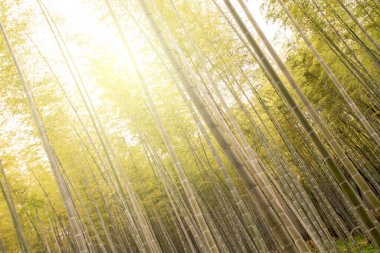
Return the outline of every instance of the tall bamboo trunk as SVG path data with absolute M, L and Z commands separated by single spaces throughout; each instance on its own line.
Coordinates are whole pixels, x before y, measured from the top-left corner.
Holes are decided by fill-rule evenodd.
M 363 33 L 376 49 L 378 54 L 380 54 L 380 47 L 374 39 L 360 23 L 356 17 L 351 12 L 343 2 L 344 1 L 338 0 L 337 0 L 339 4 L 350 17 Z
M 9 212 L 11 216 L 14 227 L 16 232 L 16 236 L 19 243 L 21 252 L 26 253 L 30 252 L 29 251 L 29 247 L 24 233 L 20 219 L 17 212 L 15 204 L 13 199 L 11 190 L 3 167 L 2 160 L 0 160 L 0 174 L 2 178 L 0 176 L 0 188 L 2 192 L 4 198 L 7 204 Z M 4 251 L 6 250 L 1 247 Z M 4 183 L 2 182 L 4 179 Z
M 379 149 L 380 143 L 380 138 L 373 127 L 371 125 L 354 102 L 340 82 L 324 60 L 317 50 L 312 44 L 310 40 L 309 40 L 304 32 L 300 27 L 297 22 L 287 8 L 283 0 L 279 0 L 279 1 L 285 12 L 301 36 L 309 48 L 320 63 L 324 69 L 327 74 L 333 82 L 336 87 L 346 102 L 350 107 L 367 131 L 377 144 Z
M 88 251 L 85 240 L 77 220 L 75 216 L 75 212 L 72 200 L 69 195 L 64 185 L 63 180 L 60 174 L 59 170 L 59 166 L 57 160 L 55 156 L 53 147 L 51 145 L 41 119 L 39 115 L 35 104 L 33 100 L 32 95 L 25 78 L 19 66 L 10 44 L 7 37 L 3 26 L 0 21 L 0 28 L 17 71 L 18 77 L 21 83 L 28 102 L 29 108 L 30 108 L 33 120 L 37 127 L 43 146 L 47 156 L 56 182 L 68 216 L 70 223 L 72 229 L 75 237 L 78 248 L 81 253 L 87 253 Z
M 232 5 L 229 0 L 224 0 L 228 8 L 254 50 L 257 54 L 269 73 L 276 82 L 274 83 L 282 96 L 286 101 L 294 114 L 302 125 L 321 154 L 326 164 L 337 181 L 344 193 L 355 209 L 358 217 L 366 228 L 368 234 L 373 240 L 376 245 L 380 248 L 380 232 L 376 224 L 376 220 L 364 205 L 347 180 L 344 175 L 335 162 L 310 124 L 305 117 L 285 86 L 256 42 Z M 376 211 L 380 206 L 379 201 L 367 184 L 344 153 L 340 146 L 321 120 L 318 115 L 312 107 L 307 99 L 293 79 L 265 36 L 247 9 L 246 10 L 247 15 L 265 44 L 268 48 L 276 62 L 284 73 L 292 87 L 293 87 L 308 110 L 311 116 L 327 139 L 331 146 L 347 169 L 366 197 L 370 201 L 371 205 Z
M 293 242 L 286 229 L 281 223 L 278 216 L 275 213 L 262 191 L 252 177 L 245 168 L 245 164 L 253 169 L 252 161 L 248 160 L 242 161 L 229 142 L 224 136 L 218 124 L 214 119 L 207 107 L 207 106 L 203 101 L 182 68 L 181 65 L 172 51 L 166 50 L 170 48 L 152 17 L 152 16 L 144 0 L 140 2 L 148 21 L 155 32 L 160 43 L 171 63 L 186 90 L 205 121 L 218 141 L 219 144 L 225 152 L 230 161 L 233 165 L 251 193 L 253 198 L 257 201 L 258 205 L 265 210 L 263 213 L 269 226 L 274 228 L 272 232 L 273 232 L 285 252 L 298 252 L 297 246 Z M 277 207 L 276 211 L 282 210 L 278 203 L 274 200 L 273 204 Z M 273 196 L 269 190 L 264 193 L 272 200 Z M 263 184 L 259 186 L 265 188 Z M 300 241 L 295 242 L 299 243 Z
M 198 222 L 206 239 L 208 247 L 211 252 L 219 252 L 219 251 L 212 234 L 210 231 L 192 190 L 186 175 L 178 158 L 176 152 L 175 152 L 168 135 L 166 132 L 156 109 L 155 103 L 154 103 L 146 84 L 145 79 L 142 74 L 139 67 L 136 62 L 133 54 L 129 47 L 128 43 L 120 26 L 116 17 L 113 12 L 108 0 L 105 1 L 117 28 L 120 36 L 124 45 L 133 64 L 133 66 L 143 87 L 144 92 L 148 100 L 149 106 L 156 123 L 169 154 L 176 169 L 179 177 L 183 186 L 188 199 Z M 159 252 L 158 247 L 156 252 Z

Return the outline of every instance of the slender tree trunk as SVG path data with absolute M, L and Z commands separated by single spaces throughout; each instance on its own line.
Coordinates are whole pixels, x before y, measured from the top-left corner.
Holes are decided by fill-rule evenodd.
M 356 105 L 334 74 L 317 50 L 312 44 L 300 27 L 285 5 L 283 0 L 279 0 L 279 1 L 285 12 L 307 45 L 317 59 L 320 63 L 330 78 L 333 82 L 340 93 L 346 102 L 348 104 L 359 120 L 377 144 L 379 149 L 380 143 L 380 138 L 379 136 Z M 338 0 L 340 4 L 342 1 Z
M 380 47 L 374 39 L 360 23 L 357 19 L 351 12 L 347 7 L 341 0 L 337 0 L 339 4 L 350 17 L 363 33 L 376 49 L 378 54 L 380 54 Z
M 6 251 L 5 246 L 4 246 L 2 241 L 0 237 L 0 247 L 1 253 L 6 253 Z
M 1 159 L 0 162 L 0 173 L 2 177 L 2 180 L 0 177 L 0 188 L 2 192 L 4 198 L 7 204 L 9 211 L 11 215 L 14 227 L 16 232 L 16 236 L 18 240 L 20 247 L 21 252 L 26 253 L 30 252 L 29 251 L 29 247 L 23 230 L 21 222 L 18 215 L 12 195 L 12 192 L 8 183 L 2 163 Z M 4 183 L 1 181 L 4 180 Z
M 224 0 L 227 6 L 240 26 L 251 45 L 259 56 L 259 57 L 276 82 L 277 87 L 295 115 L 303 126 L 323 157 L 325 162 L 339 184 L 342 190 L 355 209 L 358 217 L 365 226 L 368 234 L 373 240 L 376 245 L 380 248 L 380 232 L 376 225 L 375 219 L 371 213 L 367 211 L 364 205 L 334 161 L 313 129 L 290 94 L 261 50 L 244 24 L 229 0 Z M 340 158 L 343 163 L 362 190 L 373 207 L 376 211 L 380 206 L 379 201 L 344 153 L 341 148 L 332 135 L 324 125 L 318 115 L 311 106 L 310 103 L 293 79 L 283 63 L 275 52 L 247 9 L 246 12 L 258 33 L 263 40 L 282 71 L 283 71 L 289 82 L 296 91 L 298 95 L 309 111 L 313 119 L 317 124 L 334 150 Z
M 243 181 L 251 192 L 252 196 L 257 200 L 259 206 L 263 207 L 265 216 L 270 227 L 274 227 L 273 232 L 285 252 L 298 252 L 297 248 L 293 242 L 284 226 L 280 225 L 279 217 L 275 213 L 265 196 L 251 176 L 246 170 L 243 163 L 240 158 L 234 150 L 228 140 L 224 137 L 218 124 L 214 121 L 213 117 L 208 110 L 206 104 L 201 99 L 191 82 L 185 74 L 179 62 L 174 55 L 172 51 L 165 50 L 165 52 L 185 88 L 188 94 L 196 106 L 205 121 L 210 128 L 220 145 L 227 155 L 234 167 L 240 175 Z M 165 49 L 170 48 L 168 44 L 163 37 L 157 25 L 153 20 L 151 16 L 152 15 L 146 5 L 145 1 L 139 1 L 150 24 L 154 31 L 155 31 L 161 45 Z M 271 192 L 267 190 L 266 194 L 271 194 Z M 249 166 L 253 166 L 251 161 Z
M 55 157 L 53 148 L 50 143 L 48 137 L 33 100 L 31 92 L 20 68 L 18 64 L 5 32 L 4 27 L 0 21 L 0 28 L 1 30 L 14 64 L 17 70 L 17 73 L 23 88 L 28 101 L 29 106 L 34 121 L 38 129 L 39 134 L 46 153 L 48 157 L 50 165 L 65 207 L 70 223 L 72 229 L 78 246 L 81 253 L 87 253 L 88 251 L 83 235 L 76 218 L 72 200 L 69 195 L 65 187 L 62 179 L 59 173 L 59 166 L 56 157 Z

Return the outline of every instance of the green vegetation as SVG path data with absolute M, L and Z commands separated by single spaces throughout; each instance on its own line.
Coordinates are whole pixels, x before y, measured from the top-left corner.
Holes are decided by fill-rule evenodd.
M 103 0 L 99 1 L 79 0 L 0 0 L 0 252 L 186 252 L 380 252 L 380 51 L 380 3 L 375 0 L 273 0 L 251 1 Z

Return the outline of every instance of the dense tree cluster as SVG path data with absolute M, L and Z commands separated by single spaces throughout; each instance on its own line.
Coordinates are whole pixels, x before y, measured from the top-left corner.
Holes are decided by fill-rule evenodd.
M 167 0 L 123 0 L 77 1 L 81 22 L 93 22 L 86 31 L 71 33 L 65 22 L 74 12 L 61 17 L 52 11 L 53 0 L 0 0 L 0 191 L 0 252 L 322 252 L 377 252 L 380 248 L 380 78 L 380 5 L 377 0 L 265 0 L 261 6 L 263 15 L 282 30 L 275 44 L 254 14 L 252 1 L 236 0 L 187 1 Z

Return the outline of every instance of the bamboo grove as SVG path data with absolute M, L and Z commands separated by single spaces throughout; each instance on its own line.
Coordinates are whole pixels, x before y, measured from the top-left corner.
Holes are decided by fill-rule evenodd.
M 175 252 L 380 252 L 380 21 L 380 3 L 376 0 L 267 0 L 263 1 L 225 0 L 131 0 L 63 1 L 57 14 L 56 0 L 0 0 L 0 27 L 0 252 L 82 252 Z M 275 24 L 279 32 L 273 37 L 266 22 Z

